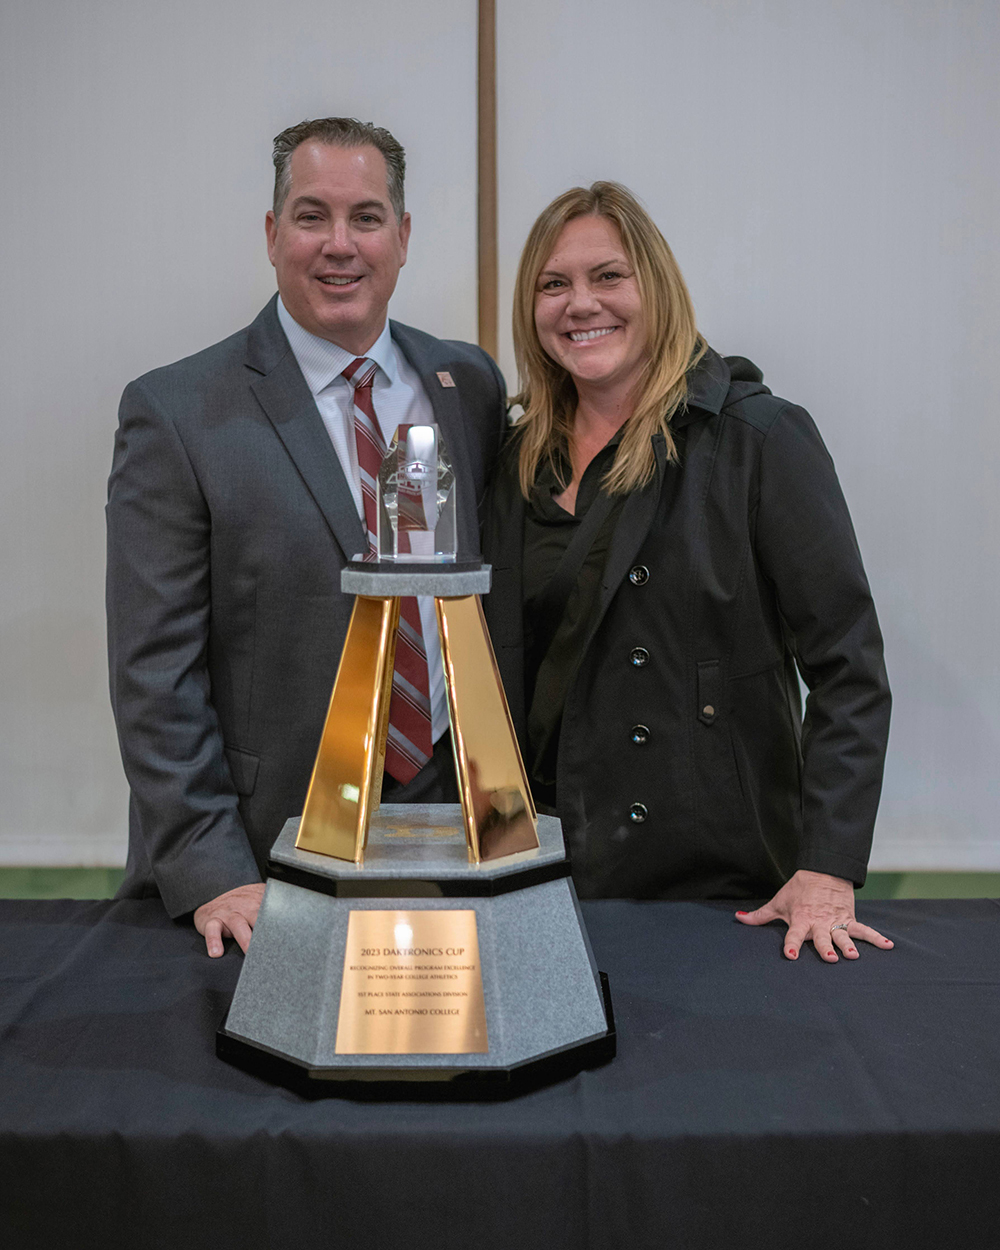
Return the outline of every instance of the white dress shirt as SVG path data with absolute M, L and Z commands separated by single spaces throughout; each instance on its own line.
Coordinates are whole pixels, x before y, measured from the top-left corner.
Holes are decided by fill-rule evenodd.
M 306 331 L 289 314 L 279 296 L 277 315 L 341 464 L 363 526 L 365 522 L 354 428 L 353 387 L 341 374 L 356 357 L 335 344 Z M 365 356 L 378 366 L 373 381 L 372 396 L 376 417 L 387 447 L 399 424 L 434 424 L 434 412 L 417 373 L 394 344 L 387 320 L 384 330 Z M 421 596 L 417 598 L 428 665 L 432 737 L 435 743 L 448 727 L 447 701 L 433 597 Z

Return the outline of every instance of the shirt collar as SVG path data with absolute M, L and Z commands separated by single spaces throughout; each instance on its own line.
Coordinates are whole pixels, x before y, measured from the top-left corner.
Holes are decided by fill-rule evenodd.
M 552 498 L 554 493 L 561 493 L 564 487 L 560 484 L 555 467 L 546 456 L 541 462 L 532 492 L 530 501 L 537 513 L 549 520 L 574 521 L 574 515 L 566 513 Z M 595 480 L 601 480 L 612 462 L 618 446 L 623 438 L 625 430 L 624 424 L 596 454 L 584 472 L 577 498 L 586 497 L 588 507 L 600 489 L 594 485 Z M 560 452 L 557 457 L 563 468 L 564 481 L 568 481 L 572 475 L 572 466 L 565 452 Z
M 356 357 L 341 347 L 304 329 L 288 312 L 279 296 L 277 302 L 277 316 L 312 396 L 317 397 Z M 391 386 L 397 380 L 398 374 L 395 350 L 391 336 L 390 324 L 387 319 L 383 332 L 365 355 L 381 369 Z

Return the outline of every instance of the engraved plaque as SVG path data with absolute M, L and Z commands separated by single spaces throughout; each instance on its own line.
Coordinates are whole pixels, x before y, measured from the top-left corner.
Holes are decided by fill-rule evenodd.
M 352 910 L 349 916 L 336 1045 L 336 1054 L 461 1054 L 489 1052 L 475 910 Z

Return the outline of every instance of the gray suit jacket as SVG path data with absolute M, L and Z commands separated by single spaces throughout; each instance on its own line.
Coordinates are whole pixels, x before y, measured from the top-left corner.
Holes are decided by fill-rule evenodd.
M 107 596 L 111 697 L 131 796 L 128 867 L 122 897 L 161 895 L 171 916 L 180 915 L 231 888 L 259 879 L 268 852 L 285 820 L 301 811 L 353 601 L 339 592 L 340 570 L 367 542 L 340 464 L 278 320 L 273 299 L 250 326 L 211 348 L 133 381 L 124 391 L 109 487 Z M 505 387 L 495 363 L 477 346 L 443 341 L 394 322 L 393 339 L 422 378 L 453 462 L 459 487 L 459 558 L 474 559 L 479 549 L 478 506 L 505 427 Z M 456 386 L 442 387 L 437 372 L 449 371 Z

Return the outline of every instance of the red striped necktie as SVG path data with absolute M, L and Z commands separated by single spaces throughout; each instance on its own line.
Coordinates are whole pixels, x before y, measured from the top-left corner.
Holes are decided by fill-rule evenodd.
M 404 785 L 430 760 L 432 749 L 428 667 L 416 597 L 403 597 L 400 601 L 400 618 L 397 637 L 385 762 L 385 770 Z M 356 358 L 342 373 L 354 388 L 354 424 L 366 529 L 371 553 L 377 553 L 377 485 L 379 469 L 386 453 L 386 447 L 377 422 L 372 397 L 372 387 L 377 365 L 368 358 Z

